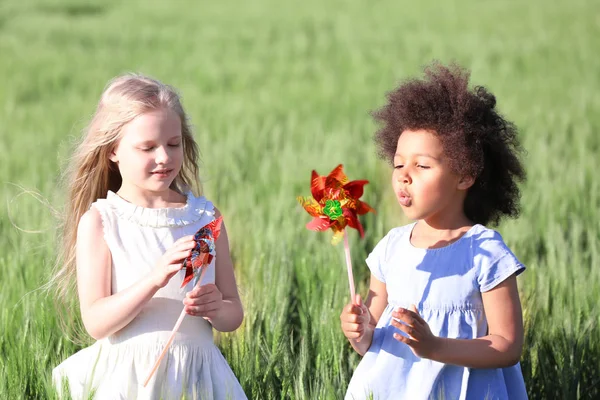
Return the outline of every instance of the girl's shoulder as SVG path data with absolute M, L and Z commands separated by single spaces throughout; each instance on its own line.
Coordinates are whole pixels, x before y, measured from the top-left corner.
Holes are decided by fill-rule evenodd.
M 470 255 L 472 259 L 473 265 L 477 272 L 477 280 L 480 292 L 485 292 L 492 289 L 512 275 L 516 276 L 522 273 L 526 268 L 519 260 L 505 242 L 501 234 L 494 230 L 481 225 L 477 225 L 469 231 L 469 239 L 468 244 L 471 251 Z
M 416 222 L 414 222 L 409 224 L 393 228 L 389 230 L 387 234 L 382 238 L 378 244 L 381 248 L 384 244 L 386 249 L 389 248 L 394 248 L 403 243 L 405 243 L 410 240 L 410 236 Z
M 512 252 L 499 232 L 493 229 L 477 224 L 472 227 L 465 235 L 468 243 L 468 247 L 473 250 L 475 256 L 484 257 L 490 259 L 496 259 L 501 257 Z
M 412 229 L 416 223 L 412 223 L 410 224 L 393 228 L 382 238 L 379 241 L 371 252 L 371 256 L 376 255 L 383 260 L 388 259 L 390 251 L 397 248 L 402 244 L 407 242 L 409 240 Z

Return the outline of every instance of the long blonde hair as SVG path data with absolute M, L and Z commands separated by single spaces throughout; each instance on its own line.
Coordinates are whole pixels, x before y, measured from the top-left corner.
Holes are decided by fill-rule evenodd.
M 102 95 L 94 115 L 76 148 L 63 177 L 64 186 L 68 192 L 62 224 L 59 253 L 50 284 L 56 290 L 57 300 L 64 304 L 73 301 L 76 287 L 76 274 L 75 255 L 77 231 L 79 220 L 97 199 L 106 198 L 109 190 L 116 192 L 121 184 L 121 177 L 117 166 L 108 158 L 120 139 L 123 126 L 142 114 L 156 109 L 165 108 L 175 111 L 180 117 L 184 158 L 182 168 L 170 187 L 182 194 L 190 190 L 196 195 L 200 195 L 201 187 L 198 176 L 198 147 L 193 138 L 188 119 L 182 106 L 180 98 L 175 89 L 154 79 L 137 74 L 127 74 L 117 77 L 108 83 Z

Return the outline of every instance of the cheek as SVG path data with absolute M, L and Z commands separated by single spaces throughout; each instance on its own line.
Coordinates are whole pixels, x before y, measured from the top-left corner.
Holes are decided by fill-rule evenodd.
M 392 174 L 391 181 L 393 187 L 395 188 L 399 186 L 400 184 L 399 177 L 399 173 L 397 169 L 394 169 Z
M 184 153 L 182 148 L 181 147 L 174 152 L 173 157 L 176 161 L 177 159 L 177 163 L 180 167 L 182 165 L 184 158 Z
M 133 173 L 139 173 L 144 172 L 147 170 L 152 169 L 153 165 L 153 158 L 148 156 L 144 153 L 140 153 L 136 154 L 130 154 L 130 156 L 126 158 L 126 163 L 125 167 Z
M 440 194 L 445 192 L 445 186 L 444 182 L 439 175 L 435 174 L 430 174 L 422 177 L 422 179 L 416 180 L 413 182 L 413 186 L 418 190 L 430 195 Z

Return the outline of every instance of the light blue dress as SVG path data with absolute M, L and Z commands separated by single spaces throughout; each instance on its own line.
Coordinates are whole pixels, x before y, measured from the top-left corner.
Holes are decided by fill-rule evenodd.
M 414 247 L 409 241 L 414 224 L 392 229 L 376 246 L 366 261 L 373 275 L 386 284 L 388 304 L 379 320 L 369 349 L 355 371 L 348 388 L 345 399 L 400 399 L 415 400 L 424 399 L 465 400 L 504 399 L 516 400 L 528 399 L 519 363 L 508 368 L 488 369 L 474 369 L 445 364 L 417 357 L 407 345 L 394 339 L 393 334 L 400 331 L 390 324 L 392 311 L 400 306 L 406 308 L 414 303 L 434 335 L 449 338 L 472 339 L 487 335 L 487 322 L 483 307 L 481 292 L 489 291 L 512 275 L 521 273 L 525 268 L 504 243 L 500 234 L 481 225 L 475 225 L 457 241 L 445 247 L 436 249 L 423 249 Z

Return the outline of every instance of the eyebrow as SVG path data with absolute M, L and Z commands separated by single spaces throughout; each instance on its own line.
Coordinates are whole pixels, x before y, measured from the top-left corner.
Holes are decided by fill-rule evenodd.
M 433 156 L 429 154 L 421 153 L 416 153 L 411 155 L 419 157 L 425 157 L 433 159 L 439 161 L 439 158 Z M 403 155 L 398 153 L 395 153 L 395 156 L 403 157 Z
M 145 141 L 136 142 L 137 145 L 144 145 L 156 143 L 156 141 L 154 140 L 143 140 Z M 182 136 L 174 136 L 172 137 L 167 139 L 167 142 L 177 139 L 179 139 L 183 140 Z

